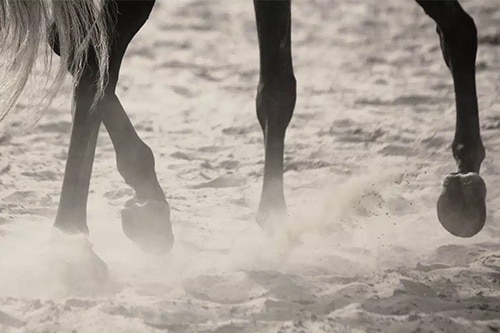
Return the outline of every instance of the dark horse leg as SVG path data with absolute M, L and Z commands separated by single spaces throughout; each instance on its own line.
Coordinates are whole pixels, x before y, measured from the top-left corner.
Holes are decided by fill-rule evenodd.
M 113 19 L 114 24 L 110 29 L 110 40 L 109 79 L 104 95 L 98 102 L 94 111 L 90 112 L 90 108 L 97 89 L 92 73 L 96 73 L 96 60 L 89 56 L 87 67 L 74 92 L 75 104 L 75 114 L 62 192 L 55 226 L 65 231 L 88 233 L 86 218 L 86 206 L 90 179 L 98 131 L 101 122 L 103 122 L 112 140 L 117 156 L 118 170 L 128 184 L 132 186 L 136 193 L 135 199 L 128 202 L 126 207 L 122 212 L 123 227 L 126 235 L 144 249 L 156 252 L 166 252 L 172 247 L 173 239 L 169 215 L 169 208 L 162 190 L 157 180 L 154 168 L 154 157 L 149 147 L 139 138 L 121 105 L 115 91 L 122 59 L 129 43 L 146 21 L 154 5 L 154 1 L 110 1 L 106 4 L 110 13 L 116 15 Z
M 265 150 L 265 158 L 263 188 L 256 221 L 265 229 L 272 230 L 272 220 L 286 215 L 286 208 L 283 185 L 283 167 L 284 141 L 286 129 L 292 117 L 296 99 L 296 82 L 293 71 L 291 51 L 291 14 L 290 1 L 266 1 L 254 0 L 260 53 L 260 76 L 257 93 L 256 103 L 258 119 L 264 134 Z
M 452 74 L 454 85 L 456 104 L 456 128 L 452 148 L 453 155 L 458 167 L 458 172 L 448 175 L 443 182 L 443 191 L 438 201 L 438 217 L 444 228 L 454 235 L 464 237 L 471 237 L 480 231 L 484 225 L 486 217 L 485 199 L 486 195 L 486 185 L 479 175 L 480 166 L 485 156 L 485 152 L 480 135 L 475 77 L 475 65 L 477 46 L 477 31 L 473 20 L 462 8 L 456 0 L 416 0 L 424 10 L 437 24 L 437 29 L 444 59 Z

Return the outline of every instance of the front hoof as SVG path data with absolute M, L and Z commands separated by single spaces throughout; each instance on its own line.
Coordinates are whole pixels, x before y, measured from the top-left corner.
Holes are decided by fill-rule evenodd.
M 267 207 L 260 206 L 257 213 L 256 217 L 256 221 L 259 226 L 270 236 L 274 235 L 278 226 L 282 225 L 287 217 L 287 212 L 285 206 L 281 206 L 275 205 L 277 206 Z
M 143 250 L 156 254 L 163 254 L 168 253 L 171 249 L 174 241 L 170 219 L 170 211 L 167 202 L 152 200 L 141 203 L 136 200 L 127 201 L 126 207 L 122 210 L 122 227 L 126 236 L 138 245 Z
M 485 203 L 486 193 L 486 185 L 480 176 L 476 173 L 471 172 L 466 174 L 451 173 L 443 181 L 443 190 L 437 202 L 437 208 L 438 218 L 443 227 L 453 235 L 461 237 L 471 237 L 477 234 L 484 226 L 486 218 L 486 207 Z

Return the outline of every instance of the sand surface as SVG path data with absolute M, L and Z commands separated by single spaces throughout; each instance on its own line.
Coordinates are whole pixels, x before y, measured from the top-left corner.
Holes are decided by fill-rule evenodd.
M 119 209 L 133 194 L 116 172 L 113 148 L 103 129 L 98 143 L 88 210 L 91 243 L 95 252 L 109 265 L 110 277 L 106 283 L 96 281 L 86 239 L 60 235 L 51 228 L 57 207 L 71 125 L 69 89 L 65 89 L 56 103 L 29 132 L 0 138 L 0 332 L 447 332 L 496 332 L 500 331 L 500 227 L 497 216 L 500 208 L 500 7 L 496 0 L 471 1 L 463 3 L 478 25 L 480 44 L 477 73 L 482 134 L 487 154 L 481 170 L 488 187 L 488 219 L 486 228 L 473 239 L 458 239 L 448 234 L 437 221 L 435 206 L 443 176 L 456 170 L 449 148 L 454 134 L 454 99 L 451 78 L 442 59 L 433 21 L 412 1 L 359 1 L 299 0 L 293 4 L 293 50 L 298 89 L 297 108 L 287 135 L 285 178 L 290 217 L 276 237 L 268 238 L 253 221 L 262 185 L 263 139 L 255 116 L 254 99 L 258 76 L 258 53 L 252 1 L 159 1 L 148 23 L 132 43 L 123 65 L 118 94 L 141 136 L 155 152 L 157 174 L 170 202 L 176 243 L 171 253 L 163 257 L 145 255 L 121 233 Z

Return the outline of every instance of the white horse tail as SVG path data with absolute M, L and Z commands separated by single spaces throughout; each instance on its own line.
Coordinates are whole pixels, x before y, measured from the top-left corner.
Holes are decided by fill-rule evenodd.
M 80 79 L 90 49 L 96 57 L 98 70 L 96 74 L 97 91 L 96 100 L 102 95 L 105 87 L 108 67 L 109 52 L 107 18 L 104 2 L 114 0 L 0 0 L 0 108 L 0 122 L 13 109 L 21 94 L 35 71 L 35 66 L 40 58 L 44 59 L 43 65 L 45 74 L 49 74 L 52 54 L 48 40 L 57 40 L 61 60 L 56 72 L 55 79 L 48 84 L 48 92 L 41 100 L 38 107 L 46 108 L 56 95 L 64 80 L 67 69 L 72 73 L 74 85 Z

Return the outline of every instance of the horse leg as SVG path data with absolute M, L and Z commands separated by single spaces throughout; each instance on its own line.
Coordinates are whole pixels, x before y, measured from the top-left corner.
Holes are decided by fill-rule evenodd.
M 173 244 L 173 237 L 171 228 L 169 207 L 164 194 L 157 180 L 154 157 L 150 148 L 140 139 L 123 108 L 115 92 L 120 67 L 126 48 L 133 37 L 146 21 L 155 1 L 118 1 L 117 6 L 118 13 L 116 20 L 115 30 L 117 37 L 112 46 L 109 82 L 105 92 L 105 110 L 103 110 L 103 122 L 110 136 L 116 153 L 117 167 L 124 180 L 135 190 L 135 198 L 127 202 L 126 206 L 122 211 L 122 226 L 126 235 L 140 247 L 151 252 L 162 253 L 168 252 Z
M 127 202 L 126 206 L 122 211 L 122 226 L 126 235 L 140 247 L 148 251 L 158 253 L 164 253 L 169 251 L 173 244 L 173 237 L 169 215 L 170 215 L 168 203 L 156 177 L 154 156 L 151 150 L 139 137 L 124 110 L 117 96 L 114 94 L 107 96 L 107 108 L 103 121 L 110 136 L 116 152 L 117 166 L 120 173 L 125 180 L 135 191 L 135 198 Z
M 257 116 L 264 135 L 265 149 L 265 159 L 263 183 L 263 188 L 257 215 L 257 222 L 264 228 L 272 229 L 271 221 L 275 217 L 281 217 L 286 215 L 286 208 L 283 185 L 283 169 L 284 141 L 286 129 L 292 117 L 296 99 L 296 81 L 294 77 L 291 50 L 291 1 L 266 1 L 254 0 L 260 55 L 260 75 L 256 100 Z
M 473 20 L 462 8 L 457 1 L 451 0 L 416 0 L 424 10 L 437 24 L 437 30 L 444 59 L 453 77 L 456 105 L 456 126 L 455 135 L 452 145 L 453 156 L 457 163 L 458 171 L 447 176 L 443 183 L 443 191 L 438 201 L 438 217 L 444 228 L 454 235 L 464 237 L 471 237 L 480 231 L 484 225 L 486 217 L 486 209 L 485 205 L 486 189 L 485 183 L 479 175 L 480 166 L 485 156 L 485 151 L 481 139 L 478 112 L 475 77 L 475 64 L 477 48 L 477 31 Z
M 136 199 L 128 203 L 128 207 L 122 213 L 123 224 L 126 235 L 144 248 L 158 252 L 165 252 L 171 248 L 173 240 L 169 217 L 169 208 L 162 190 L 158 183 L 154 169 L 154 158 L 150 149 L 141 141 L 125 113 L 115 93 L 122 60 L 129 43 L 145 22 L 154 5 L 154 1 L 118 1 L 115 6 L 107 10 L 116 10 L 114 26 L 110 31 L 110 39 L 109 80 L 103 96 L 98 102 L 94 111 L 89 111 L 93 101 L 97 88 L 91 75 L 83 75 L 75 90 L 76 111 L 61 198 L 55 226 L 66 231 L 88 233 L 86 221 L 86 204 L 97 135 L 100 123 L 103 121 L 109 133 L 116 151 L 119 171 L 125 179 L 136 191 Z M 96 61 L 89 57 L 88 63 L 89 73 L 96 72 L 95 66 Z M 57 40 L 54 40 L 53 50 L 58 53 Z
M 86 211 L 87 199 L 96 143 L 101 120 L 98 112 L 93 113 L 89 112 L 97 90 L 93 82 L 94 80 L 88 72 L 84 72 L 74 91 L 74 116 L 69 148 L 62 188 L 58 209 L 54 225 L 58 228 L 66 232 L 88 234 L 89 231 L 87 226 Z

